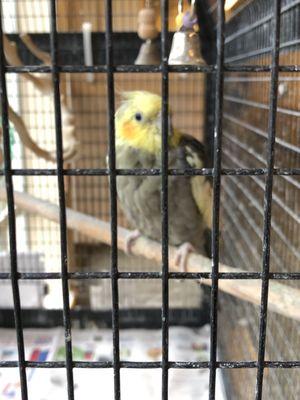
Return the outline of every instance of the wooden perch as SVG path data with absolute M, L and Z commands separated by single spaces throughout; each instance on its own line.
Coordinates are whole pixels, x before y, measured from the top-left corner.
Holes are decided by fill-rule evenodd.
M 25 45 L 35 57 L 42 61 L 44 65 L 51 65 L 51 56 L 47 53 L 39 49 L 32 40 L 29 34 L 25 33 L 21 33 L 20 36 L 20 38 Z
M 6 35 L 3 35 L 3 41 L 5 57 L 9 65 L 16 66 L 24 66 L 18 54 L 17 46 L 15 42 L 9 40 Z M 51 77 L 48 73 L 43 77 L 39 74 L 27 73 L 23 73 L 22 76 L 29 81 L 31 81 L 34 86 L 44 94 L 48 94 L 51 89 Z M 24 42 L 25 46 L 27 44 Z
M 68 161 L 72 159 L 76 156 L 78 150 L 79 144 L 75 136 L 76 125 L 74 116 L 67 106 L 65 96 L 61 95 L 61 113 L 63 132 L 63 151 L 64 161 Z M 23 145 L 28 148 L 39 157 L 43 158 L 48 161 L 56 162 L 55 152 L 48 151 L 42 148 L 32 139 L 28 130 L 22 118 L 9 105 L 9 120 L 13 123 Z M 25 73 L 22 74 L 24 78 L 32 83 L 42 94 L 50 96 L 53 94 L 52 79 L 50 74 L 37 74 Z M 16 44 L 3 35 L 3 40 L 5 56 L 9 64 L 15 66 L 22 66 L 23 64 L 18 54 L 17 48 Z M 31 52 L 45 64 L 51 64 L 51 57 L 46 53 L 37 48 L 37 47 L 32 41 L 29 35 L 26 34 L 21 36 L 21 39 Z M 0 153 L 0 162 L 2 157 Z
M 268 306 L 270 310 L 294 319 L 300 320 L 300 290 L 274 280 L 270 280 L 270 285 Z M 69 229 L 72 229 L 88 237 L 103 243 L 110 245 L 111 241 L 110 224 L 88 215 L 67 208 L 67 225 Z M 261 297 L 261 284 L 260 280 L 231 280 L 219 279 L 219 289 L 236 297 L 250 302 L 259 306 Z M 14 193 L 15 203 L 21 210 L 38 215 L 55 222 L 59 223 L 59 207 L 52 203 L 38 199 L 28 194 L 15 191 Z M 141 256 L 161 264 L 161 244 L 145 237 L 141 237 L 135 241 L 132 247 L 132 255 Z M 201 255 L 192 253 L 189 258 L 187 271 L 191 272 L 211 273 L 211 260 Z M 122 227 L 118 227 L 118 248 L 124 251 L 126 239 L 130 231 Z M 175 265 L 175 254 L 176 248 L 169 246 L 169 265 L 170 271 L 178 271 Z M 219 268 L 219 272 L 247 272 L 220 263 Z M 6 200 L 6 193 L 4 188 L 0 188 L 0 200 Z M 211 285 L 211 279 L 204 279 L 200 281 L 207 285 Z
M 55 162 L 55 155 L 39 147 L 31 137 L 23 120 L 8 104 L 8 111 L 9 119 L 13 124 L 15 129 L 18 133 L 21 140 L 24 146 L 28 148 L 32 151 L 39 157 L 46 159 L 44 160 Z

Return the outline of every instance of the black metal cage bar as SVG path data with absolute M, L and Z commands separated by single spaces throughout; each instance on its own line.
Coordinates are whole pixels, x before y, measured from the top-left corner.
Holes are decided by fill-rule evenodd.
M 232 176 L 243 176 L 266 175 L 268 171 L 266 168 L 237 168 L 235 169 L 223 168 L 219 171 L 221 175 Z M 109 169 L 63 169 L 62 174 L 66 176 L 109 176 Z M 194 176 L 198 175 L 207 176 L 213 176 L 213 169 L 208 168 L 196 169 L 172 169 L 168 168 L 168 175 L 175 176 Z M 11 174 L 17 176 L 56 176 L 56 169 L 11 169 Z M 161 169 L 137 169 L 133 170 L 123 169 L 116 169 L 116 174 L 119 176 L 158 176 L 162 174 Z M 280 175 L 285 176 L 300 175 L 300 168 L 273 168 L 273 175 Z M 0 171 L 0 176 L 4 175 L 4 171 Z
M 281 0 L 274 0 L 273 25 L 272 29 L 274 45 L 273 43 L 271 77 L 270 100 L 270 107 L 268 127 L 269 132 L 267 152 L 267 171 L 265 188 L 264 207 L 263 251 L 262 286 L 261 298 L 260 323 L 259 339 L 258 362 L 256 389 L 256 400 L 261 400 L 263 391 L 263 381 L 266 333 L 268 302 L 269 280 L 270 258 L 271 232 L 272 188 L 273 190 L 273 172 L 275 156 L 276 119 L 277 115 L 278 83 L 279 48 L 280 44 L 280 26 L 281 4 Z
M 258 361 L 216 361 L 216 368 L 225 369 L 241 369 L 245 368 L 249 369 L 258 369 Z M 153 369 L 162 368 L 162 362 L 159 361 L 151 362 L 120 361 L 119 368 L 142 369 Z M 210 369 L 210 362 L 188 362 L 168 361 L 168 368 L 177 369 Z M 300 361 L 264 361 L 263 368 L 281 369 L 300 368 Z M 73 361 L 73 368 L 113 368 L 113 362 L 107 361 L 95 361 L 91 362 L 85 361 Z M 24 366 L 30 368 L 66 368 L 66 362 L 62 361 L 53 361 L 43 362 L 25 361 Z M 2 361 L 0 364 L 0 368 L 15 368 L 19 366 L 19 363 L 15 361 Z
M 113 72 L 120 73 L 142 73 L 146 72 L 157 73 L 162 73 L 162 66 L 142 65 L 117 65 L 112 68 Z M 236 65 L 228 63 L 225 63 L 223 67 L 224 72 L 251 72 L 255 73 L 260 72 L 270 72 L 272 67 L 269 65 Z M 107 73 L 107 67 L 102 65 L 88 66 L 61 65 L 57 68 L 59 72 L 78 73 L 86 73 L 90 72 L 95 73 Z M 174 73 L 187 72 L 207 73 L 212 72 L 216 72 L 216 65 L 199 66 L 189 65 L 171 65 L 173 66 L 168 65 L 167 70 Z M 50 66 L 36 66 L 30 65 L 28 66 L 6 66 L 5 71 L 9 73 L 20 73 L 24 72 L 41 73 L 51 73 L 52 67 Z M 299 73 L 300 69 L 298 65 L 280 65 L 278 70 L 281 72 L 294 72 Z
M 61 279 L 62 275 L 61 273 L 51 272 L 40 272 L 42 273 L 34 272 L 18 272 L 17 274 L 18 280 L 54 280 Z M 263 275 L 262 272 L 218 272 L 218 279 L 245 280 L 251 279 L 252 280 L 261 280 Z M 111 279 L 112 275 L 111 272 L 71 272 L 67 274 L 69 280 L 88 280 L 107 279 Z M 118 280 L 127 279 L 162 279 L 162 272 L 118 272 Z M 212 279 L 212 273 L 206 272 L 201 273 L 183 272 L 168 272 L 168 279 Z M 269 272 L 268 276 L 269 280 L 300 280 L 300 273 L 296 272 Z M 12 275 L 11 273 L 0 273 L 0 280 L 10 280 Z
M 169 232 L 168 223 L 168 160 L 168 103 L 169 89 L 168 62 L 167 45 L 168 23 L 168 0 L 166 0 L 161 2 L 161 14 L 162 18 L 161 33 L 161 52 L 162 82 L 161 88 L 162 90 L 162 118 L 161 175 L 161 183 L 162 187 L 161 194 L 162 232 L 162 350 L 162 400 L 168 400 L 168 379 L 169 343 L 169 279 L 168 275 L 169 271 L 168 248 L 169 243 L 168 236 Z
M 13 294 L 15 325 L 18 349 L 18 361 L 0 361 L 0 368 L 19 368 L 22 400 L 29 400 L 27 391 L 26 368 L 65 368 L 67 376 L 68 400 L 74 400 L 73 368 L 112 368 L 114 372 L 114 400 L 121 400 L 120 368 L 160 368 L 162 372 L 162 400 L 168 400 L 169 369 L 209 369 L 209 400 L 215 399 L 216 369 L 257 369 L 256 400 L 262 399 L 264 368 L 277 369 L 300 368 L 300 360 L 277 361 L 266 361 L 265 357 L 269 280 L 300 280 L 300 272 L 270 272 L 270 246 L 273 176 L 300 176 L 300 168 L 274 168 L 274 151 L 276 140 L 276 124 L 279 72 L 300 73 L 300 65 L 279 65 L 280 16 L 283 11 L 280 0 L 274 0 L 273 14 L 264 18 L 264 22 L 268 20 L 273 22 L 272 62 L 267 65 L 254 65 L 234 64 L 232 60 L 224 64 L 225 29 L 224 0 L 217 0 L 217 17 L 216 21 L 217 39 L 216 64 L 204 66 L 169 66 L 167 59 L 168 12 L 169 0 L 161 0 L 161 41 L 162 57 L 160 66 L 115 65 L 113 57 L 113 17 L 112 0 L 105 0 L 106 32 L 105 36 L 106 64 L 89 67 L 78 65 L 58 65 L 58 41 L 56 0 L 50 0 L 50 42 L 52 66 L 7 66 L 4 58 L 2 32 L 2 16 L 0 16 L 0 34 L 1 38 L 0 61 L 1 109 L 3 133 L 4 167 L 0 174 L 5 177 L 8 210 L 11 269 L 9 273 L 0 273 L 0 279 L 11 281 Z M 162 140 L 161 169 L 116 169 L 115 127 L 114 122 L 115 100 L 114 73 L 150 72 L 160 74 L 162 98 Z M 6 86 L 6 73 L 52 73 L 54 97 L 57 169 L 12 169 L 9 142 L 8 104 Z M 108 132 L 109 151 L 108 168 L 88 169 L 76 169 L 64 168 L 61 115 L 60 74 L 65 72 L 72 73 L 105 73 L 107 78 Z M 168 111 L 169 73 L 195 72 L 212 75 L 216 82 L 215 92 L 214 135 L 214 159 L 213 168 L 191 169 L 168 169 Z M 223 168 L 221 164 L 223 119 L 223 85 L 225 72 L 270 73 L 270 82 L 267 161 L 267 168 Z M 208 273 L 181 273 L 169 272 L 168 261 L 168 176 L 209 176 L 213 179 L 212 271 Z M 18 272 L 13 176 L 56 176 L 58 185 L 60 217 L 61 272 L 55 273 Z M 162 256 L 162 272 L 118 272 L 117 231 L 117 176 L 161 176 Z M 111 267 L 109 272 L 68 272 L 66 204 L 64 181 L 64 176 L 108 176 L 110 185 L 111 255 Z M 265 176 L 264 200 L 263 263 L 261 272 L 219 273 L 219 240 L 221 180 L 222 176 L 231 176 L 238 180 L 240 176 Z M 161 279 L 162 299 L 161 321 L 162 333 L 162 360 L 154 362 L 132 362 L 120 360 L 119 331 L 119 297 L 118 282 L 122 279 Z M 210 357 L 209 362 L 179 362 L 169 359 L 169 279 L 202 279 L 212 279 L 210 322 L 211 326 Z M 259 279 L 262 285 L 261 298 L 258 359 L 246 361 L 221 361 L 217 359 L 218 309 L 218 283 L 219 279 Z M 41 362 L 26 361 L 25 356 L 19 286 L 19 280 L 39 280 L 44 279 L 60 279 L 62 285 L 66 356 L 65 361 Z M 112 303 L 113 358 L 109 361 L 85 362 L 74 361 L 72 357 L 71 320 L 69 301 L 69 283 L 71 279 L 82 280 L 111 279 Z M 237 32 L 226 39 L 227 44 L 242 32 Z
M 72 340 L 69 295 L 68 268 L 67 235 L 66 207 L 64 178 L 63 173 L 63 139 L 62 132 L 61 109 L 60 80 L 60 76 L 57 70 L 58 41 L 57 34 L 57 23 L 56 0 L 51 0 L 50 5 L 50 40 L 52 68 L 52 75 L 54 95 L 54 106 L 55 126 L 56 148 L 57 178 L 59 196 L 60 224 L 61 278 L 63 302 L 63 320 L 65 332 L 66 365 L 68 396 L 68 400 L 74 400 L 74 383 L 72 361 Z
M 108 119 L 109 133 L 109 156 L 108 160 L 109 164 L 110 196 L 111 230 L 111 278 L 112 300 L 112 318 L 113 340 L 113 357 L 114 379 L 114 398 L 117 400 L 121 398 L 120 389 L 120 361 L 119 338 L 119 308 L 118 285 L 118 269 L 117 246 L 117 198 L 116 165 L 115 142 L 115 135 L 114 112 L 115 107 L 114 92 L 113 57 L 113 49 L 112 32 L 113 28 L 112 23 L 112 0 L 106 0 L 106 13 L 105 17 L 106 21 L 106 54 L 107 76 Z
M 211 308 L 210 319 L 211 327 L 210 350 L 210 367 L 209 390 L 209 400 L 215 400 L 216 372 L 217 344 L 218 301 L 219 246 L 220 204 L 221 176 L 222 137 L 223 106 L 224 60 L 224 36 L 225 14 L 224 8 L 225 4 L 225 0 L 218 0 L 217 5 L 217 52 L 216 67 L 217 65 L 216 80 L 215 109 L 214 146 L 213 175 L 213 206 L 212 241 L 212 274 L 211 297 Z

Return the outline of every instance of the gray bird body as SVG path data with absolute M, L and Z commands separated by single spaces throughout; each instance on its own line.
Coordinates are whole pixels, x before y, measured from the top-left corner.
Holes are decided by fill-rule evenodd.
M 201 211 L 201 202 L 196 201 L 197 192 L 202 196 L 201 185 L 203 185 L 203 191 L 211 190 L 206 177 L 199 176 L 195 177 L 183 176 L 169 176 L 168 181 L 169 231 L 169 243 L 175 247 L 189 241 L 198 251 L 204 254 L 207 250 L 207 235 L 208 227 L 204 215 Z M 126 217 L 133 228 L 137 229 L 144 235 L 152 239 L 160 241 L 162 220 L 161 207 L 161 176 L 117 176 L 117 188 L 119 200 Z M 169 149 L 169 168 L 180 168 L 202 167 L 204 155 L 202 144 L 185 134 L 178 147 Z M 131 169 L 146 168 L 159 168 L 161 164 L 161 154 L 154 155 L 145 151 L 128 146 L 117 146 L 116 153 L 116 168 L 127 168 Z M 197 189 L 193 190 L 192 181 Z M 204 206 L 210 207 L 211 203 Z

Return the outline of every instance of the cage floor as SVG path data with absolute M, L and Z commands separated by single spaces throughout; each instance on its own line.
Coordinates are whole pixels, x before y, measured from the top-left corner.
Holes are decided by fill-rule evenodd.
M 207 361 L 209 357 L 209 325 L 197 329 L 174 327 L 170 327 L 169 348 L 169 357 L 171 361 Z M 121 360 L 132 361 L 159 361 L 161 357 L 161 330 L 120 330 L 120 352 Z M 107 329 L 97 329 L 81 330 L 73 329 L 72 333 L 73 345 L 73 360 L 78 361 L 112 361 L 112 331 Z M 64 360 L 65 355 L 64 344 L 64 330 L 59 328 L 44 330 L 25 329 L 24 334 L 26 349 L 26 359 L 32 361 L 57 361 Z M 123 400 L 157 400 L 161 398 L 161 369 L 121 369 L 121 391 Z M 27 370 L 28 387 L 30 400 L 66 400 L 66 373 L 64 369 L 50 369 L 39 368 Z M 204 369 L 194 370 L 171 369 L 169 380 L 169 400 L 190 400 L 194 399 L 203 400 L 208 398 L 208 385 L 209 371 Z M 113 371 L 109 369 L 78 369 L 74 368 L 75 400 L 97 399 L 113 400 Z M 20 391 L 18 373 L 17 369 L 8 368 L 1 370 L 0 381 L 0 400 L 20 400 Z M 0 329 L 0 359 L 8 361 L 16 360 L 17 356 L 14 330 Z M 216 399 L 225 400 L 222 378 L 219 374 L 217 378 Z

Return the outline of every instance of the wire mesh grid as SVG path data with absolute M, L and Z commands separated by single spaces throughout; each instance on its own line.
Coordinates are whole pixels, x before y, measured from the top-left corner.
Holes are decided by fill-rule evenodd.
M 52 0 L 49 13 L 52 65 L 39 67 L 6 67 L 2 46 L 1 51 L 1 71 L 3 140 L 5 159 L 3 174 L 6 182 L 11 262 L 11 272 L 6 276 L 12 283 L 19 358 L 17 362 L 1 362 L 0 367 L 19 367 L 21 384 L 22 399 L 28 399 L 26 376 L 26 367 L 66 367 L 68 386 L 68 399 L 74 399 L 73 368 L 114 368 L 115 399 L 120 398 L 120 368 L 162 368 L 162 398 L 168 399 L 168 369 L 173 368 L 210 368 L 210 399 L 215 399 L 216 368 L 239 370 L 257 369 L 255 398 L 262 398 L 264 369 L 268 367 L 269 375 L 265 377 L 276 383 L 281 382 L 274 370 L 300 366 L 298 358 L 294 353 L 284 361 L 278 359 L 278 352 L 266 362 L 266 338 L 271 337 L 272 323 L 279 332 L 280 322 L 270 319 L 267 326 L 268 279 L 298 279 L 298 274 L 278 273 L 280 254 L 283 259 L 296 255 L 297 243 L 293 243 L 294 232 L 286 236 L 276 222 L 276 214 L 284 212 L 291 218 L 292 230 L 297 210 L 292 209 L 298 203 L 292 199 L 283 198 L 283 183 L 297 187 L 298 159 L 294 153 L 297 143 L 279 135 L 275 143 L 276 118 L 282 111 L 277 92 L 280 73 L 293 81 L 298 65 L 294 58 L 281 58 L 279 42 L 281 1 L 264 2 L 263 20 L 269 25 L 264 34 L 265 43 L 260 37 L 259 50 L 246 47 L 254 42 L 248 38 L 242 43 L 239 39 L 240 31 L 232 34 L 240 47 L 231 49 L 224 39 L 225 27 L 224 2 L 220 0 L 210 9 L 216 13 L 217 41 L 217 57 L 215 65 L 169 67 L 167 61 L 168 1 L 161 1 L 162 29 L 161 41 L 162 61 L 159 67 L 113 66 L 113 10 L 111 1 L 105 1 L 106 53 L 106 65 L 92 67 L 57 65 L 58 46 L 56 2 Z M 121 277 L 118 270 L 116 180 L 121 171 L 115 170 L 114 120 L 115 72 L 161 72 L 162 79 L 161 86 L 163 114 L 162 128 L 163 136 L 162 168 L 154 173 L 162 176 L 162 256 L 163 262 L 162 277 L 162 342 L 163 354 L 161 362 L 120 362 L 119 345 L 119 316 L 118 281 Z M 170 361 L 168 355 L 168 291 L 169 287 L 168 254 L 168 173 L 212 175 L 214 182 L 214 200 L 212 252 L 213 262 L 212 273 L 208 275 L 212 279 L 211 316 L 211 354 L 209 362 L 182 362 Z M 112 241 L 110 278 L 112 291 L 113 346 L 114 354 L 112 362 L 83 363 L 72 360 L 71 328 L 68 281 L 71 276 L 68 272 L 65 183 L 63 178 L 65 174 L 78 176 L 85 175 L 109 175 L 111 231 Z M 13 189 L 13 177 L 25 175 L 53 175 L 57 177 L 58 198 L 60 209 L 60 245 L 61 273 L 46 276 L 61 280 L 63 293 L 66 358 L 65 362 L 38 363 L 25 361 L 19 288 L 19 275 L 17 265 L 16 224 Z M 168 111 L 169 73 L 177 72 L 209 72 L 216 75 L 214 164 L 212 169 L 188 171 L 168 171 L 167 115 Z M 79 72 L 106 73 L 108 126 L 109 130 L 109 168 L 64 169 L 63 162 L 62 134 L 59 79 L 62 72 Z M 56 154 L 57 164 L 55 169 L 33 166 L 29 169 L 14 169 L 11 163 L 7 101 L 6 75 L 25 71 L 51 73 L 53 78 Z M 247 334 L 256 336 L 254 351 L 246 357 L 247 361 L 217 361 L 217 325 L 218 281 L 225 278 L 238 279 L 250 279 L 251 275 L 229 274 L 220 277 L 218 273 L 221 176 L 222 174 L 224 203 L 222 210 L 227 225 L 228 239 L 224 244 L 224 254 L 234 264 L 236 254 L 238 260 L 249 259 L 249 250 L 253 255 L 262 254 L 262 258 L 257 260 L 258 270 L 251 278 L 262 280 L 262 300 L 260 313 L 254 313 L 250 306 L 244 306 L 252 317 L 252 329 L 247 329 Z M 238 104 L 242 107 L 252 107 L 265 111 L 259 128 L 250 126 L 253 121 L 248 113 L 245 123 L 232 114 L 232 107 L 229 103 Z M 235 91 L 231 93 L 231 84 L 239 80 L 254 79 L 260 91 L 260 105 L 255 98 L 255 85 L 250 87 L 255 99 L 240 99 Z M 252 130 L 255 136 L 265 139 L 263 144 L 256 143 L 260 151 L 249 152 L 250 143 L 238 136 L 243 134 L 243 129 Z M 238 230 L 238 215 L 246 218 L 254 233 Z M 235 159 L 234 150 L 247 152 L 247 165 L 241 165 L 240 157 Z M 235 302 L 227 298 L 224 304 L 229 313 L 237 309 Z M 262 231 L 264 239 L 263 247 L 248 246 L 254 239 L 262 238 Z M 276 234 L 283 242 L 279 248 L 270 244 L 272 228 L 272 241 Z M 241 200 L 241 196 L 249 197 L 244 202 L 252 201 L 251 216 Z M 247 246 L 233 247 L 236 236 L 242 237 Z M 280 161 L 274 170 L 274 146 L 280 155 Z M 283 2 L 281 12 L 291 8 L 290 2 Z M 292 153 L 285 156 L 278 149 L 279 145 Z M 271 200 L 276 223 L 271 226 Z M 229 135 L 231 123 L 235 126 L 236 136 Z M 238 311 L 237 320 L 242 328 L 246 325 L 238 316 L 244 314 Z M 282 390 L 276 389 L 276 396 L 287 394 Z M 269 275 L 269 268 L 274 265 L 275 274 Z M 244 264 L 253 273 L 253 262 L 249 265 Z M 258 187 L 261 194 L 257 200 L 252 193 L 258 194 Z M 284 123 L 278 116 L 277 127 Z M 134 175 L 146 171 L 128 171 Z M 240 214 L 232 214 L 232 208 L 237 209 Z M 225 159 L 221 169 L 221 153 Z M 221 323 L 228 326 L 229 322 L 222 319 Z M 249 25 L 249 17 L 246 12 L 245 19 Z M 224 50 L 228 51 L 226 57 L 224 66 Z M 288 116 L 296 117 L 294 110 Z M 291 272 L 295 271 L 290 259 Z M 260 25 L 254 18 L 253 25 Z M 288 121 L 292 125 L 297 125 L 295 121 Z M 264 153 L 260 150 L 264 145 L 266 149 Z M 179 276 L 189 278 L 188 273 Z M 260 84 L 265 78 L 265 87 Z M 232 19 L 239 17 L 239 11 Z M 222 342 L 222 334 L 218 338 Z
M 261 73 L 248 73 L 239 74 L 227 73 L 225 77 L 223 149 L 223 167 L 266 167 L 267 160 L 269 99 L 272 88 L 269 74 Z M 228 263 L 241 266 L 248 271 L 261 271 L 263 244 L 261 240 L 264 221 L 264 199 L 265 177 L 254 176 L 240 179 L 225 178 L 223 182 L 222 206 L 224 229 L 224 240 L 222 254 Z M 270 272 L 296 272 L 299 268 L 299 243 L 297 233 L 299 229 L 299 176 L 274 176 L 272 202 L 272 222 L 270 228 Z M 226 62 L 266 65 L 270 64 L 272 55 L 272 9 L 274 2 L 254 2 L 246 7 L 238 8 L 233 14 L 227 25 L 225 42 Z M 225 357 L 244 360 L 255 357 L 257 348 L 262 339 L 259 333 L 261 317 L 257 309 L 245 303 L 239 304 L 230 297 L 222 295 L 222 304 L 225 309 L 220 318 L 222 324 L 228 333 L 220 337 Z M 295 132 L 299 130 L 297 96 L 295 92 L 298 79 L 298 75 L 278 72 L 278 100 L 276 121 L 275 158 L 275 167 L 297 167 L 299 163 L 299 139 Z M 265 360 L 299 360 L 299 352 L 296 345 L 299 332 L 299 324 L 295 321 L 269 313 L 267 318 L 265 353 Z M 281 2 L 281 31 L 278 51 L 279 65 L 298 64 L 298 31 L 296 27 L 299 13 L 299 1 Z M 269 369 L 265 371 L 263 398 L 294 399 L 299 398 L 298 371 L 280 370 Z M 255 396 L 254 388 L 255 374 L 250 369 L 236 372 L 226 372 L 235 396 L 250 399 Z M 288 285 L 299 288 L 298 281 L 289 280 Z M 232 342 L 239 345 L 233 350 Z M 245 386 L 244 381 L 252 382 Z M 236 210 L 233 216 L 232 209 Z

